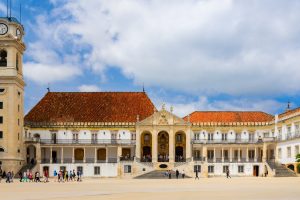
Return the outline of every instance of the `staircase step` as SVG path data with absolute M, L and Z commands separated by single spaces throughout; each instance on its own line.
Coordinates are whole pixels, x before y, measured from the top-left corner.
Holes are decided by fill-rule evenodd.
M 168 170 L 156 170 L 149 172 L 145 174 L 135 177 L 135 179 L 168 179 L 168 176 L 165 175 L 167 171 Z M 176 174 L 175 171 L 171 171 L 171 176 L 173 179 L 176 178 Z M 189 176 L 185 175 L 185 178 L 190 178 Z M 182 178 L 182 176 L 180 173 L 179 177 Z

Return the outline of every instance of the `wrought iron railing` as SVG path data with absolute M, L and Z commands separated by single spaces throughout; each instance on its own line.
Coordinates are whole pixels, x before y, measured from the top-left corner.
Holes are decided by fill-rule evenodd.
M 228 140 L 216 139 L 210 140 L 204 139 L 200 139 L 198 140 L 192 140 L 192 143 L 195 144 L 253 144 L 263 142 L 263 139 L 253 139 L 255 140 L 247 139 L 226 139 Z M 272 139 L 275 140 L 275 138 Z
M 135 140 L 125 139 L 97 139 L 99 140 L 91 139 L 55 139 L 57 140 L 49 139 L 41 139 L 40 142 L 42 144 L 128 144 L 133 145 L 137 142 Z
M 247 159 L 243 157 L 244 158 L 237 159 L 239 158 L 232 158 L 230 161 L 230 158 L 208 158 L 207 161 L 209 163 L 247 163 L 262 162 L 262 158 L 256 158 L 258 159 L 251 158 Z M 194 159 L 195 161 L 195 158 Z
M 120 161 L 134 161 L 134 157 L 120 157 Z

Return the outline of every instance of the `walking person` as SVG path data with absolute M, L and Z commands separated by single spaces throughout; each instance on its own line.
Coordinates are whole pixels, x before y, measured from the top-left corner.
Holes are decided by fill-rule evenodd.
M 76 181 L 76 174 L 74 168 L 73 171 L 73 181 Z
M 53 173 L 54 177 L 54 182 L 56 182 L 56 178 L 58 175 L 56 170 L 55 169 Z
M 10 182 L 14 183 L 13 182 L 14 176 L 14 172 L 12 170 L 10 177 Z
M 176 173 L 176 179 L 180 178 L 179 177 L 179 172 L 177 168 Z
M 20 179 L 19 181 L 22 182 L 23 180 L 23 173 L 20 171 L 18 175 L 19 175 Z
M 70 170 L 69 173 L 69 181 L 72 181 L 73 177 L 72 170 Z
M 2 170 L 0 166 L 0 182 L 1 184 L 2 176 Z
M 231 178 L 230 173 L 228 168 L 226 172 L 226 177 L 229 178 Z
M 169 169 L 168 177 L 169 175 L 169 179 L 173 178 L 171 176 L 171 171 Z
M 45 170 L 44 174 L 45 180 L 44 181 L 45 183 L 50 181 L 48 179 L 49 177 L 48 170 Z
M 8 172 L 6 175 L 6 183 L 10 183 L 11 173 L 12 172 Z
M 183 169 L 182 173 L 182 177 L 184 180 L 185 176 L 185 171 Z
M 195 173 L 195 180 L 198 179 L 199 181 L 198 170 L 196 170 Z

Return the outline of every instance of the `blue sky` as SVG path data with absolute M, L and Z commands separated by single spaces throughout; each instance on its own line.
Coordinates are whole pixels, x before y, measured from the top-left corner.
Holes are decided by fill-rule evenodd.
M 284 1 L 260 0 L 247 1 L 237 0 L 190 0 L 182 1 L 138 0 L 123 1 L 111 0 L 104 1 L 94 0 L 51 0 L 47 1 L 27 0 L 13 0 L 13 15 L 18 17 L 19 2 L 22 3 L 23 11 L 22 21 L 26 31 L 25 41 L 27 48 L 24 57 L 24 74 L 27 85 L 25 91 L 25 111 L 29 111 L 45 94 L 49 83 L 51 91 L 142 91 L 143 83 L 147 93 L 158 108 L 165 102 L 169 108 L 173 104 L 176 115 L 183 116 L 195 110 L 259 110 L 274 114 L 285 110 L 287 102 L 291 101 L 293 107 L 300 106 L 299 98 L 300 62 L 300 2 L 295 0 Z M 6 15 L 5 0 L 0 3 L 1 15 Z

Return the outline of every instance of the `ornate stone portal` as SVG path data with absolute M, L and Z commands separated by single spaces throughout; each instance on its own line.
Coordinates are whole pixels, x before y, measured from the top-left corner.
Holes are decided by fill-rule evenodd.
M 151 116 L 137 123 L 136 128 L 137 132 L 136 157 L 143 162 L 150 162 L 154 163 L 154 166 L 159 166 L 163 162 L 173 167 L 175 162 L 183 162 L 187 159 L 191 158 L 191 147 L 189 142 L 191 137 L 191 126 L 189 122 L 187 122 L 168 111 L 163 107 L 162 110 L 156 112 Z

